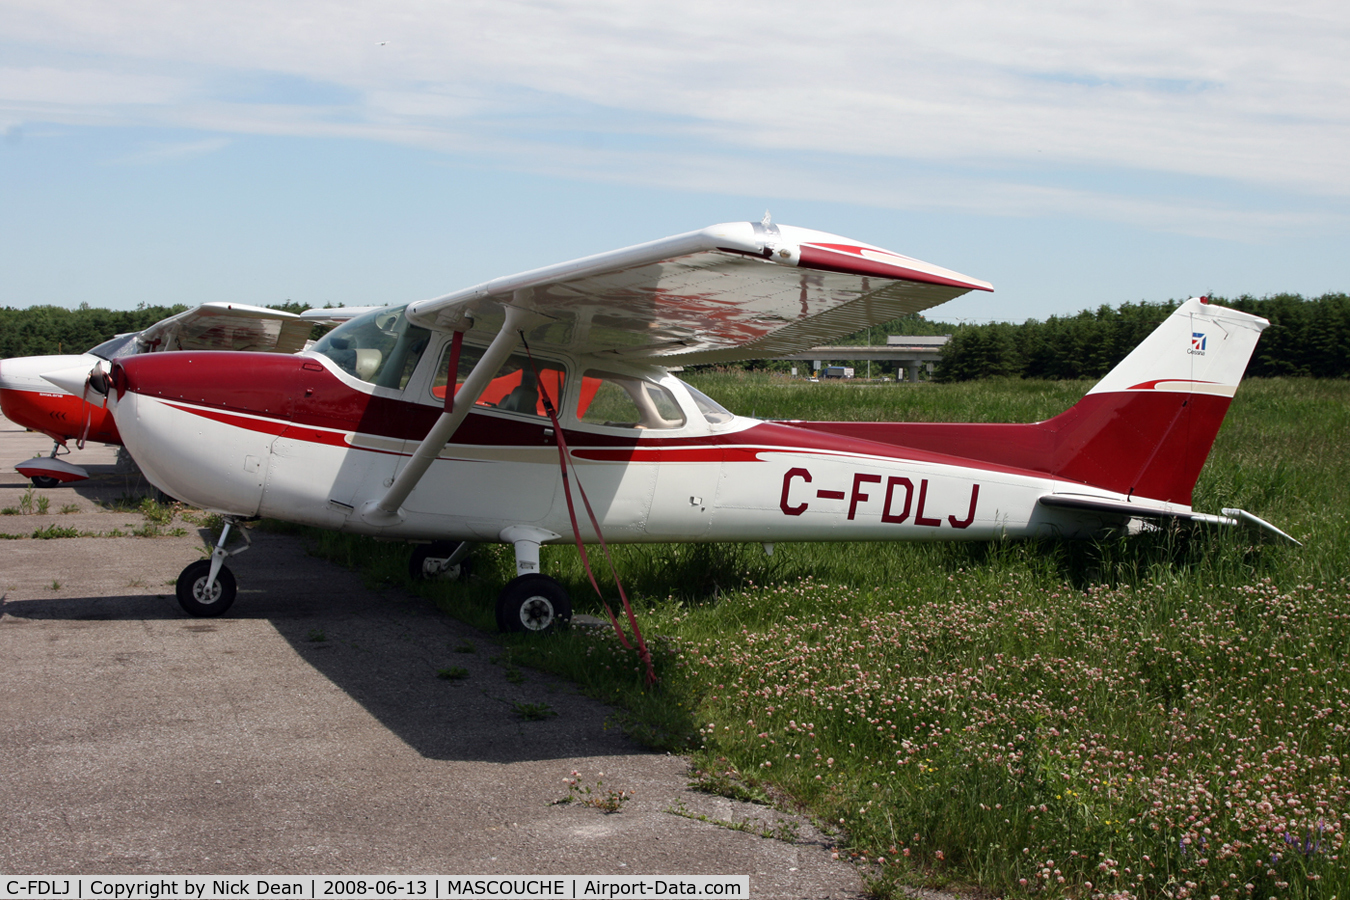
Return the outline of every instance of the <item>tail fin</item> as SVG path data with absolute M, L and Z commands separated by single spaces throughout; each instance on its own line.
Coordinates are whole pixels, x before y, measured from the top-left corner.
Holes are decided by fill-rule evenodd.
M 1186 301 L 1071 409 L 1039 426 L 1054 432 L 1054 449 L 1048 471 L 1059 477 L 1131 495 L 1190 505 L 1195 484 L 1261 333 L 1269 323 L 1263 318 L 1209 304 L 1204 297 Z
M 1031 471 L 1128 495 L 1190 506 L 1193 489 L 1262 330 L 1269 324 L 1265 319 L 1209 304 L 1203 297 L 1187 300 L 1071 409 L 1049 420 L 1035 424 L 793 422 L 799 427 L 888 444 L 894 447 Z

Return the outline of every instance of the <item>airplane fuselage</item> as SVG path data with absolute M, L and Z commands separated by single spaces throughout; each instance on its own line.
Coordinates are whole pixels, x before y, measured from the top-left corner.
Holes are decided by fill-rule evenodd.
M 360 515 L 361 505 L 387 489 L 442 411 L 443 403 L 430 389 L 436 353 L 425 353 L 422 366 L 400 390 L 378 387 L 354 377 L 323 355 L 172 353 L 122 360 L 115 403 L 122 436 L 151 481 L 170 494 L 202 507 L 237 516 L 256 515 L 348 531 L 409 539 L 499 540 L 504 523 L 531 525 L 573 539 L 552 422 L 535 411 L 475 407 L 402 507 L 401 522 L 376 526 Z M 1059 491 L 1126 502 L 1126 495 L 1069 483 L 1026 469 L 965 459 L 955 453 L 841 436 L 794 423 L 766 422 L 717 412 L 709 417 L 684 384 L 660 368 L 602 365 L 663 389 L 678 406 L 681 425 L 656 429 L 582 421 L 576 414 L 593 360 L 552 357 L 542 362 L 566 372 L 559 413 L 574 470 L 610 541 L 982 540 L 1003 537 L 1084 535 L 1116 521 L 1113 517 L 1044 508 L 1038 498 Z M 580 525 L 583 539 L 595 539 L 589 524 Z

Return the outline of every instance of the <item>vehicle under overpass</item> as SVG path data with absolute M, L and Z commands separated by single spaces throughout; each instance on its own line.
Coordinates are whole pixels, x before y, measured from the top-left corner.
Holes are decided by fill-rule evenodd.
M 850 360 L 866 360 L 894 362 L 904 380 L 917 383 L 921 369 L 931 376 L 935 365 L 941 357 L 942 348 L 950 339 L 951 335 L 927 336 L 888 335 L 886 345 L 842 346 L 824 346 L 781 357 L 786 360 L 810 361 L 814 370 L 821 370 L 831 362 Z

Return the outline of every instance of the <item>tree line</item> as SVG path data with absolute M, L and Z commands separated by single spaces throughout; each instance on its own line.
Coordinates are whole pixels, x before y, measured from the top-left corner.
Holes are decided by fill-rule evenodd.
M 1116 308 L 1104 306 L 1069 316 L 1013 323 L 953 326 L 914 315 L 878 325 L 836 341 L 839 345 L 884 344 L 887 334 L 952 334 L 935 373 L 935 380 L 951 382 L 1003 376 L 1055 379 L 1094 378 L 1103 376 L 1177 308 L 1177 301 L 1128 303 Z M 1212 302 L 1268 318 L 1272 325 L 1263 333 L 1247 370 L 1247 377 L 1301 376 L 1350 378 L 1350 294 L 1330 293 L 1309 300 L 1295 294 L 1278 294 L 1259 299 L 1246 294 L 1234 299 L 1212 298 Z M 187 306 L 140 306 L 134 310 L 107 310 L 83 304 L 77 310 L 54 306 L 0 309 L 0 358 L 82 352 L 118 334 L 142 330 L 159 320 L 186 310 Z M 271 307 L 297 313 L 307 307 L 289 302 Z M 775 368 L 772 364 L 758 362 L 745 365 L 751 368 Z
M 24 309 L 0 308 L 0 359 L 57 354 L 79 354 L 119 334 L 138 332 L 163 319 L 189 309 L 187 305 L 159 306 L 140 305 L 134 310 L 111 310 L 92 307 L 83 302 L 76 310 L 51 305 L 35 306 Z M 296 313 L 309 309 L 307 305 L 288 301 L 266 307 Z
M 934 375 L 936 380 L 950 382 L 1003 376 L 1054 379 L 1097 378 L 1105 375 L 1180 305 L 1171 301 L 1163 303 L 1127 303 L 1116 309 L 1105 306 L 1070 316 L 1028 321 L 1022 324 L 996 323 L 955 327 Z M 1350 377 L 1350 294 L 1330 293 L 1310 300 L 1295 294 L 1279 294 L 1257 299 L 1247 294 L 1234 299 L 1212 297 L 1210 302 L 1264 317 L 1272 323 L 1262 334 L 1246 373 L 1248 377 L 1303 376 L 1334 378 Z

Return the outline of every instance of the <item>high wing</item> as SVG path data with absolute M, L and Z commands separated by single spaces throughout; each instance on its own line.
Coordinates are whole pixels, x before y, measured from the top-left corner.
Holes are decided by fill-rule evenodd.
M 294 353 L 303 349 L 315 322 L 292 313 L 237 303 L 211 302 L 160 321 L 141 332 L 137 340 L 138 352 L 152 352 L 168 350 L 240 350 Z
M 990 284 L 862 242 L 819 231 L 770 223 L 766 221 L 723 224 L 488 282 L 408 306 L 408 319 L 424 327 L 494 335 L 501 329 L 507 306 L 543 315 L 548 320 L 527 330 L 529 344 L 581 353 L 648 359 L 672 366 L 772 357 L 813 347 L 867 326 L 927 309 L 972 290 L 993 290 Z

